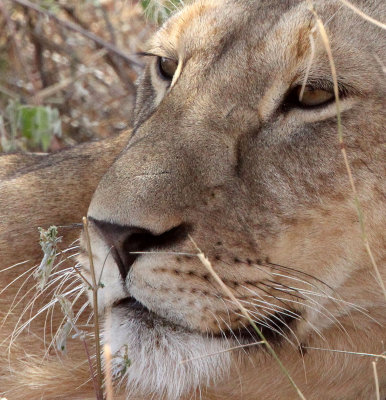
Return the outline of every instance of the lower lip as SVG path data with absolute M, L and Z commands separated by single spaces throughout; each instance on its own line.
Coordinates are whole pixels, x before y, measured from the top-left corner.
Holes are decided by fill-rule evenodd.
M 133 297 L 128 297 L 114 303 L 113 307 L 122 307 L 134 312 L 142 321 L 152 325 L 152 321 L 157 320 L 163 324 L 176 328 L 177 326 L 154 313 Z M 295 318 L 290 318 L 281 316 L 282 322 L 277 319 L 274 319 L 275 322 L 265 321 L 261 323 L 256 322 L 256 324 L 266 339 L 272 344 L 280 342 L 285 334 L 288 333 L 289 327 L 295 320 Z M 251 325 L 237 329 L 225 331 L 216 335 L 220 338 L 236 339 L 240 341 L 244 344 L 260 341 L 261 337 Z M 267 327 L 263 324 L 273 326 L 273 330 Z

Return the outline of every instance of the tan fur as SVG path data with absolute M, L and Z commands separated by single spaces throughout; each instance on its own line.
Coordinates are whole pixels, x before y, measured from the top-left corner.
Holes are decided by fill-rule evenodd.
M 281 107 L 289 89 L 302 83 L 310 56 L 309 35 L 313 35 L 316 48 L 309 81 L 331 81 L 330 67 L 322 39 L 312 31 L 315 22 L 304 1 L 207 1 L 186 6 L 168 21 L 148 46 L 157 55 L 175 58 L 179 66 L 170 88 L 158 76 L 155 57 L 150 59 L 139 85 L 134 133 L 49 156 L 7 156 L 0 159 L 1 264 L 2 268 L 28 259 L 32 261 L 0 275 L 2 282 L 10 283 L 17 273 L 39 261 L 36 226 L 76 224 L 88 210 L 95 267 L 105 286 L 100 291 L 99 311 L 112 313 L 113 322 L 105 321 L 106 338 L 117 352 L 127 343 L 134 361 L 127 379 L 135 387 L 136 371 L 145 371 L 134 396 L 182 398 L 266 400 L 298 399 L 297 394 L 271 356 L 259 346 L 202 364 L 202 374 L 176 362 L 199 342 L 217 350 L 238 345 L 236 338 L 221 339 L 221 334 L 231 328 L 236 333 L 248 323 L 240 315 L 240 309 L 226 297 L 197 257 L 186 255 L 197 252 L 188 236 L 159 250 L 165 253 L 140 255 L 132 265 L 125 283 L 120 279 L 117 264 L 104 235 L 92 219 L 129 227 L 139 227 L 158 235 L 183 224 L 228 287 L 259 322 L 273 310 L 284 310 L 302 315 L 284 334 L 293 344 L 283 339 L 271 344 L 306 399 L 366 400 L 376 396 L 371 357 L 310 349 L 315 348 L 382 354 L 385 341 L 385 299 L 364 246 L 353 195 L 337 138 L 336 108 L 334 104 L 312 110 Z M 368 239 L 381 274 L 385 281 L 384 176 L 385 79 L 377 59 L 384 60 L 384 33 L 334 1 L 317 2 L 317 10 L 327 28 L 340 82 L 349 93 L 341 99 L 342 119 L 345 144 L 359 194 Z M 29 399 L 79 398 L 92 397 L 91 386 L 76 388 L 88 378 L 83 349 L 75 339 L 67 361 L 62 366 L 52 354 L 47 364 L 30 367 L 43 346 L 30 336 L 19 338 L 28 356 L 14 348 L 11 374 L 6 360 L 0 360 L 0 390 L 10 390 L 9 399 L 23 399 L 23 390 L 29 390 Z M 150 326 L 132 311 L 114 303 L 130 295 L 154 313 Z M 8 317 L 0 335 L 4 349 L 17 318 L 17 311 Z M 377 363 L 381 399 L 386 395 L 386 365 L 380 358 Z M 0 300 L 2 314 L 7 312 L 19 287 L 14 284 Z M 364 1 L 359 5 L 378 20 L 385 10 L 380 1 L 367 8 Z M 88 251 L 84 243 L 79 258 L 89 278 Z M 66 236 L 63 249 L 80 231 L 59 231 Z M 184 382 L 168 382 L 164 369 L 173 377 L 184 377 Z M 67 365 L 82 365 L 74 375 Z M 36 327 L 38 337 L 44 330 L 42 320 Z M 222 374 L 213 371 L 216 365 L 227 370 Z M 158 360 L 160 365 L 147 365 L 146 360 Z

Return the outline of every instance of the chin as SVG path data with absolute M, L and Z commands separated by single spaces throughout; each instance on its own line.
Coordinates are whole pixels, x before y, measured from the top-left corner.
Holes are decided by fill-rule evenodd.
M 232 355 L 226 349 L 235 344 L 231 340 L 214 337 L 189 331 L 162 318 L 151 312 L 133 299 L 122 301 L 112 307 L 105 320 L 104 327 L 103 341 L 110 344 L 113 356 L 112 363 L 112 375 L 120 384 L 126 386 L 127 398 L 140 394 L 143 398 L 170 400 L 175 400 L 183 398 L 205 387 L 212 386 L 228 377 L 230 370 Z

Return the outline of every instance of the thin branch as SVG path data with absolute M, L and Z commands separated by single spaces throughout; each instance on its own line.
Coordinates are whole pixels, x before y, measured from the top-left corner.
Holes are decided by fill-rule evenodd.
M 47 10 L 42 8 L 28 0 L 9 0 L 11 1 L 25 7 L 27 7 L 52 19 L 61 25 L 68 29 L 76 32 L 86 37 L 102 47 L 107 49 L 120 57 L 130 64 L 142 68 L 144 65 L 126 54 L 121 50 L 111 43 L 106 41 L 100 37 L 89 31 L 72 22 L 63 20 L 58 17 L 53 13 Z

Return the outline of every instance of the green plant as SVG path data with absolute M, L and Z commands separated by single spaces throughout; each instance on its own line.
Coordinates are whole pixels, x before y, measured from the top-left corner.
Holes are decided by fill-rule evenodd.
M 58 110 L 49 106 L 22 105 L 18 101 L 10 100 L 5 110 L 5 120 L 8 124 L 10 128 L 11 148 L 13 150 L 17 147 L 16 142 L 16 138 L 21 137 L 21 139 L 27 142 L 27 147 L 37 148 L 47 152 L 54 135 L 61 136 L 62 131 L 61 126 L 61 119 Z

